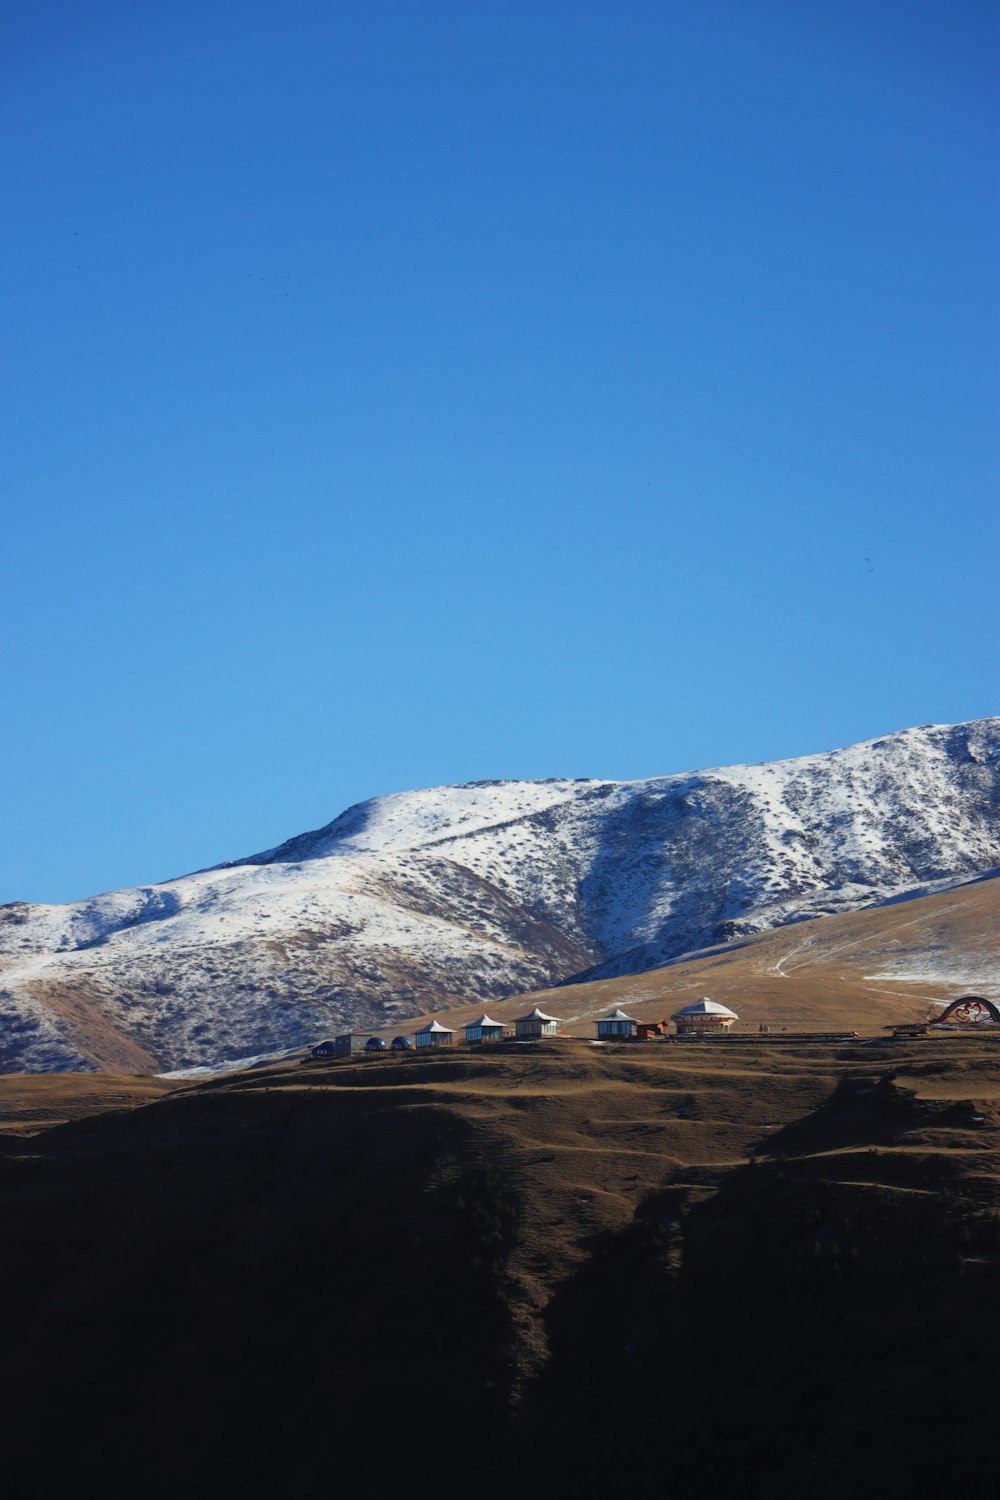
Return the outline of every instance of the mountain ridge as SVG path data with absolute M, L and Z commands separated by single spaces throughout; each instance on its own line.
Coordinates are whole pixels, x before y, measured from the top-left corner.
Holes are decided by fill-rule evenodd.
M 397 793 L 355 804 L 329 823 L 256 854 L 164 882 L 55 906 L 14 904 L 0 910 L 0 1067 L 36 1069 L 107 1065 L 79 1040 L 72 1011 L 103 1020 L 166 1070 L 298 1044 L 330 1029 L 390 1025 L 408 1015 L 550 986 L 648 970 L 688 953 L 810 917 L 846 911 L 976 877 L 1000 864 L 1000 717 L 923 727 L 819 754 L 624 782 L 586 778 L 476 782 Z

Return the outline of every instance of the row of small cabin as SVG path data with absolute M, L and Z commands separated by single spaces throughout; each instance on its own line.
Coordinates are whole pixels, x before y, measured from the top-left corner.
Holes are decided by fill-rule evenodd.
M 402 1050 L 434 1048 L 453 1045 L 457 1032 L 433 1020 L 410 1037 L 396 1036 L 389 1045 L 381 1039 L 354 1032 L 341 1035 L 314 1048 L 312 1056 L 343 1055 L 364 1051 Z M 559 1020 L 536 1007 L 530 1013 L 514 1020 L 513 1029 L 485 1014 L 464 1026 L 464 1041 L 468 1043 L 496 1042 L 506 1039 L 529 1040 L 558 1035 Z M 731 1010 L 706 996 L 674 1013 L 670 1018 L 675 1023 L 678 1035 L 727 1032 L 738 1018 Z M 618 1007 L 596 1021 L 598 1041 L 645 1040 L 666 1034 L 666 1022 L 637 1020 Z

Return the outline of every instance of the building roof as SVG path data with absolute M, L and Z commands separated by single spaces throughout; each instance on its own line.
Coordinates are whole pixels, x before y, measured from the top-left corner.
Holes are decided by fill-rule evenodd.
M 417 1035 L 430 1034 L 445 1034 L 454 1035 L 453 1030 L 442 1026 L 437 1020 L 434 1020 L 418 1030 Z
M 683 1007 L 672 1015 L 671 1020 L 679 1017 L 702 1014 L 727 1017 L 738 1019 L 736 1013 L 707 996 L 703 996 L 699 1000 Z
M 493 1019 L 484 1013 L 481 1017 L 474 1021 L 466 1023 L 466 1029 L 477 1027 L 502 1027 L 503 1023 Z
M 524 1016 L 516 1019 L 520 1021 L 537 1020 L 553 1022 L 559 1019 L 546 1013 L 536 1006 L 531 1012 Z
M 635 1018 L 630 1016 L 620 1007 L 616 1007 L 613 1011 L 609 1012 L 608 1015 L 598 1019 L 609 1021 L 624 1021 L 635 1022 Z

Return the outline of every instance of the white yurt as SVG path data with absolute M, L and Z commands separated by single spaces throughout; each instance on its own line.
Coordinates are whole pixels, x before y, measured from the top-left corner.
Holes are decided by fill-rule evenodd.
M 727 1032 L 738 1019 L 737 1014 L 724 1005 L 704 996 L 694 1002 L 683 1007 L 671 1016 L 676 1026 L 678 1035 Z

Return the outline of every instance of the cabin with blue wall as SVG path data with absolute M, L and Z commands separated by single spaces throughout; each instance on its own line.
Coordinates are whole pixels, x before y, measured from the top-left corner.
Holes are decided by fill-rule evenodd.
M 419 1030 L 415 1034 L 416 1049 L 435 1048 L 452 1045 L 455 1034 L 453 1030 L 444 1027 L 434 1019 L 429 1024 Z
M 534 1039 L 545 1036 L 557 1036 L 558 1019 L 544 1013 L 540 1008 L 536 1007 L 533 1011 L 526 1015 L 515 1020 L 516 1035 L 518 1039 Z
M 605 1017 L 598 1019 L 597 1024 L 598 1040 L 628 1040 L 636 1036 L 637 1024 L 634 1018 L 627 1015 L 621 1007 L 617 1007 Z
M 480 1018 L 465 1025 L 464 1030 L 464 1038 L 467 1043 L 497 1041 L 503 1040 L 505 1033 L 504 1024 L 491 1019 L 484 1013 Z

